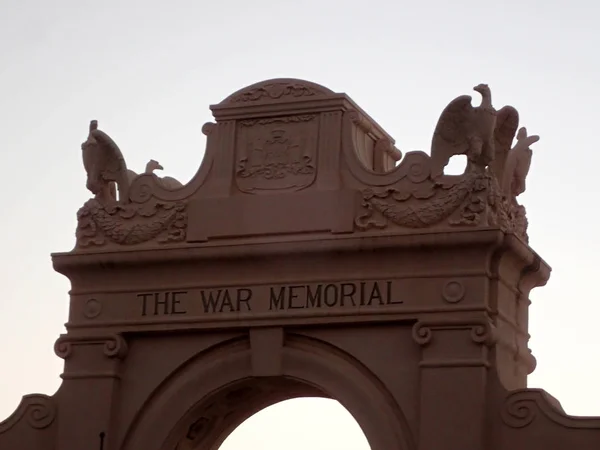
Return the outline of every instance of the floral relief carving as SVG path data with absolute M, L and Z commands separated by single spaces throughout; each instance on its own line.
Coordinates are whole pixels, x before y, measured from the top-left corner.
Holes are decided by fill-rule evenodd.
M 134 245 L 154 240 L 160 244 L 181 242 L 186 240 L 186 227 L 187 223 L 186 204 L 182 202 L 168 203 L 155 201 L 143 204 L 137 204 L 131 203 L 124 205 L 114 203 L 108 205 L 100 203 L 97 199 L 89 199 L 77 213 L 78 223 L 76 234 L 78 246 L 83 248 L 93 246 L 101 246 L 109 242 L 122 245 Z
M 425 228 L 441 222 L 461 207 L 461 219 L 457 221 L 451 221 L 450 224 L 478 224 L 480 220 L 480 212 L 471 207 L 471 203 L 476 203 L 477 193 L 484 190 L 488 177 L 475 173 L 468 173 L 462 180 L 450 186 L 439 183 L 424 186 L 421 191 L 412 190 L 400 190 L 396 188 L 389 188 L 377 190 L 371 188 L 363 190 L 362 195 L 363 200 L 362 205 L 366 212 L 358 217 L 355 222 L 357 227 L 362 230 L 373 228 L 386 228 L 390 222 L 403 227 L 412 228 Z
M 314 120 L 317 116 L 314 114 L 308 114 L 304 115 L 301 115 L 282 117 L 243 120 L 239 123 L 244 126 L 249 127 L 256 125 L 266 125 L 276 123 L 291 123 L 308 122 Z
M 241 92 L 230 97 L 224 102 L 229 103 L 240 103 L 253 102 L 263 100 L 274 100 L 290 98 L 295 99 L 303 97 L 310 97 L 329 94 L 326 90 L 300 82 L 284 82 L 275 82 L 263 84 L 259 86 L 247 88 Z
M 516 197 L 512 197 L 502 192 L 497 179 L 494 179 L 487 194 L 487 203 L 489 206 L 489 219 L 490 225 L 495 225 L 509 232 L 514 234 L 527 242 L 529 241 L 527 232 L 528 226 L 528 222 L 525 208 L 516 201 Z
M 451 227 L 488 225 L 497 226 L 507 232 L 513 233 L 527 241 L 527 221 L 524 208 L 502 195 L 498 182 L 491 174 L 472 171 L 451 182 L 423 183 L 413 188 L 401 189 L 394 187 L 380 189 L 368 188 L 362 191 L 362 207 L 365 211 L 354 220 L 358 230 L 381 229 L 387 228 L 390 224 L 412 229 L 425 228 L 444 223 Z

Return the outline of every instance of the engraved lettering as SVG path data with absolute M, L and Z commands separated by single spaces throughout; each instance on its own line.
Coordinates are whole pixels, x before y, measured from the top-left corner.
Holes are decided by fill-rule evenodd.
M 254 292 L 250 289 L 246 288 L 238 288 L 237 291 L 236 301 L 237 307 L 237 311 L 241 311 L 242 307 L 241 305 L 243 304 L 247 311 L 252 311 L 250 301 Z
M 147 299 L 152 296 L 152 293 L 144 293 L 140 294 L 137 294 L 137 297 L 142 299 L 142 316 L 146 316 L 147 314 Z
M 365 305 L 365 288 L 366 284 L 365 282 L 361 282 L 360 285 L 360 305 L 363 306 Z
M 403 300 L 402 299 L 396 300 L 397 301 L 392 300 L 392 282 L 387 280 L 386 285 L 386 304 L 402 304 Z
M 252 298 L 253 294 L 252 290 L 248 288 L 237 288 L 234 294 L 231 289 L 227 288 L 225 289 L 220 289 L 202 290 L 200 293 L 200 297 L 204 313 L 227 313 L 238 312 L 242 310 L 251 311 L 252 309 L 250 302 Z
M 372 305 L 373 300 L 377 300 L 378 301 L 380 305 L 384 305 L 383 299 L 379 287 L 378 283 L 374 283 L 371 292 L 368 303 L 368 305 Z
M 165 292 L 162 299 L 160 293 L 154 293 L 154 315 L 160 315 L 159 308 L 162 305 L 162 314 L 166 315 L 169 314 L 169 292 Z
M 182 297 L 188 293 L 187 291 L 168 291 L 164 292 L 141 293 L 136 296 L 141 299 L 141 315 L 146 316 L 150 314 L 155 316 L 158 315 L 174 315 L 185 314 L 187 313 L 186 309 L 182 303 Z M 151 306 L 149 308 L 149 302 Z
M 307 297 L 306 308 L 321 308 L 321 295 L 322 285 L 318 284 L 313 292 L 310 286 L 307 286 Z
M 185 291 L 177 291 L 172 293 L 171 309 L 170 312 L 172 314 L 186 314 L 186 312 L 185 308 L 181 304 L 181 299 L 177 297 L 180 297 L 185 295 L 189 292 Z
M 288 309 L 301 309 L 306 308 L 306 304 L 302 304 L 297 301 L 299 297 L 299 290 L 306 290 L 305 286 L 294 285 L 288 287 Z M 296 303 L 293 302 L 296 300 Z
M 341 306 L 345 306 L 345 299 L 349 299 L 352 305 L 352 306 L 356 306 L 355 299 L 354 301 L 354 296 L 356 292 L 356 285 L 353 283 L 342 283 L 341 286 L 341 295 L 340 302 Z
M 227 314 L 243 312 L 253 314 L 270 311 L 285 311 L 305 309 L 316 310 L 324 308 L 361 310 L 361 307 L 373 307 L 405 304 L 402 296 L 390 280 L 372 281 L 318 283 L 312 284 L 298 284 L 246 287 L 225 287 L 189 290 L 137 293 L 136 297 L 140 302 L 140 316 L 156 316 L 216 314 Z
M 324 290 L 324 303 L 329 307 L 331 307 L 336 306 L 338 299 L 338 289 L 337 285 L 333 284 L 327 284 Z
M 201 292 L 201 299 L 205 314 L 211 312 L 213 313 L 217 311 L 217 307 L 219 303 L 221 295 L 222 290 L 220 289 L 215 292 L 214 290 L 207 291 L 203 290 Z
M 229 291 L 229 289 L 225 289 L 219 312 L 235 312 L 234 308 Z
M 279 309 L 283 310 L 285 306 L 285 294 L 286 290 L 285 287 L 280 287 L 278 296 L 275 295 L 275 290 L 272 286 L 270 289 L 270 299 L 269 310 Z

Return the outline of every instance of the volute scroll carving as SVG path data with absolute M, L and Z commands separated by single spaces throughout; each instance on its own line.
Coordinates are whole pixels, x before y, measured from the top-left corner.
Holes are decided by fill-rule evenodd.
M 523 428 L 528 426 L 541 417 L 544 417 L 554 423 L 564 428 L 579 429 L 592 429 L 600 431 L 600 418 L 596 417 L 575 417 L 567 415 L 561 406 L 559 401 L 542 389 L 520 389 L 509 392 L 506 397 L 501 412 L 502 422 L 511 428 Z
M 487 346 L 491 346 L 497 341 L 497 337 L 494 325 L 485 319 L 477 320 L 479 319 L 465 320 L 460 319 L 456 320 L 420 320 L 412 327 L 412 336 L 414 341 L 421 346 L 425 346 L 431 343 L 434 336 L 434 330 L 470 330 L 470 336 L 473 343 Z
M 34 394 L 24 396 L 14 413 L 4 421 L 0 422 L 0 435 L 7 432 L 13 428 L 24 419 L 30 427 L 37 430 L 41 430 L 50 426 L 55 420 L 57 413 L 55 402 L 53 398 L 49 396 L 41 394 Z
M 57 340 L 54 345 L 54 351 L 56 355 L 60 358 L 65 360 L 71 356 L 73 350 L 71 342 L 64 336 L 60 336 Z
M 422 346 L 428 345 L 431 341 L 433 334 L 432 329 L 427 325 L 419 321 L 413 326 L 412 331 L 412 337 L 414 341 L 418 344 Z
M 126 341 L 121 334 L 114 334 L 107 337 L 104 342 L 103 352 L 106 357 L 112 358 L 123 359 L 127 354 L 128 350 L 128 346 Z
M 73 336 L 66 334 L 60 336 L 55 343 L 54 348 L 55 354 L 61 358 L 66 360 L 73 354 L 74 346 L 78 345 L 95 344 L 101 344 L 103 353 L 108 358 L 124 359 L 128 351 L 127 341 L 119 334 L 113 334 L 93 336 Z

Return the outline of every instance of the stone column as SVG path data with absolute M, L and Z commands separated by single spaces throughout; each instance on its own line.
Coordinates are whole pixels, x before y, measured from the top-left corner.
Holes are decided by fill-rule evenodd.
M 484 448 L 485 410 L 490 347 L 493 343 L 493 327 L 487 318 L 475 317 L 457 320 L 447 319 L 420 321 L 413 327 L 413 338 L 422 348 L 422 357 L 420 363 L 420 409 L 419 450 L 480 450 Z
M 114 415 L 119 381 L 120 363 L 127 353 L 127 345 L 122 335 L 114 334 L 91 336 L 72 336 L 67 334 L 60 337 L 55 344 L 55 353 L 65 360 L 65 369 L 61 376 L 63 383 L 56 395 L 59 406 L 59 424 L 57 434 L 57 448 L 64 450 L 79 450 L 83 448 L 111 450 L 115 444 L 114 439 L 116 421 Z

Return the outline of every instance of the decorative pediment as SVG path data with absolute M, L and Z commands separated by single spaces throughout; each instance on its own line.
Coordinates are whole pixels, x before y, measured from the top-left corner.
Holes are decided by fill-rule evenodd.
M 522 129 L 516 136 L 519 118 L 515 108 L 508 106 L 496 110 L 491 102 L 491 89 L 484 84 L 474 87 L 482 96 L 481 106 L 471 106 L 471 96 L 461 96 L 451 102 L 442 113 L 433 137 L 430 154 L 420 151 L 399 152 L 392 137 L 345 94 L 337 94 L 312 82 L 290 79 L 277 79 L 254 84 L 238 91 L 212 107 L 217 122 L 202 127 L 208 139 L 205 157 L 196 175 L 185 185 L 170 177 L 160 177 L 155 171 L 163 168 L 154 160 L 150 160 L 144 173 L 138 174 L 127 167 L 125 154 L 93 120 L 88 138 L 82 147 L 88 189 L 95 195 L 78 212 L 77 251 L 111 248 L 124 249 L 194 245 L 216 239 L 232 241 L 246 238 L 258 242 L 273 236 L 302 235 L 302 239 L 321 238 L 323 232 L 338 235 L 370 236 L 383 233 L 408 234 L 422 230 L 499 229 L 527 241 L 527 221 L 524 208 L 515 199 L 523 191 L 532 153 L 529 146 L 539 139 Z M 457 176 L 444 175 L 443 168 L 454 154 L 467 154 L 468 164 L 465 173 Z

